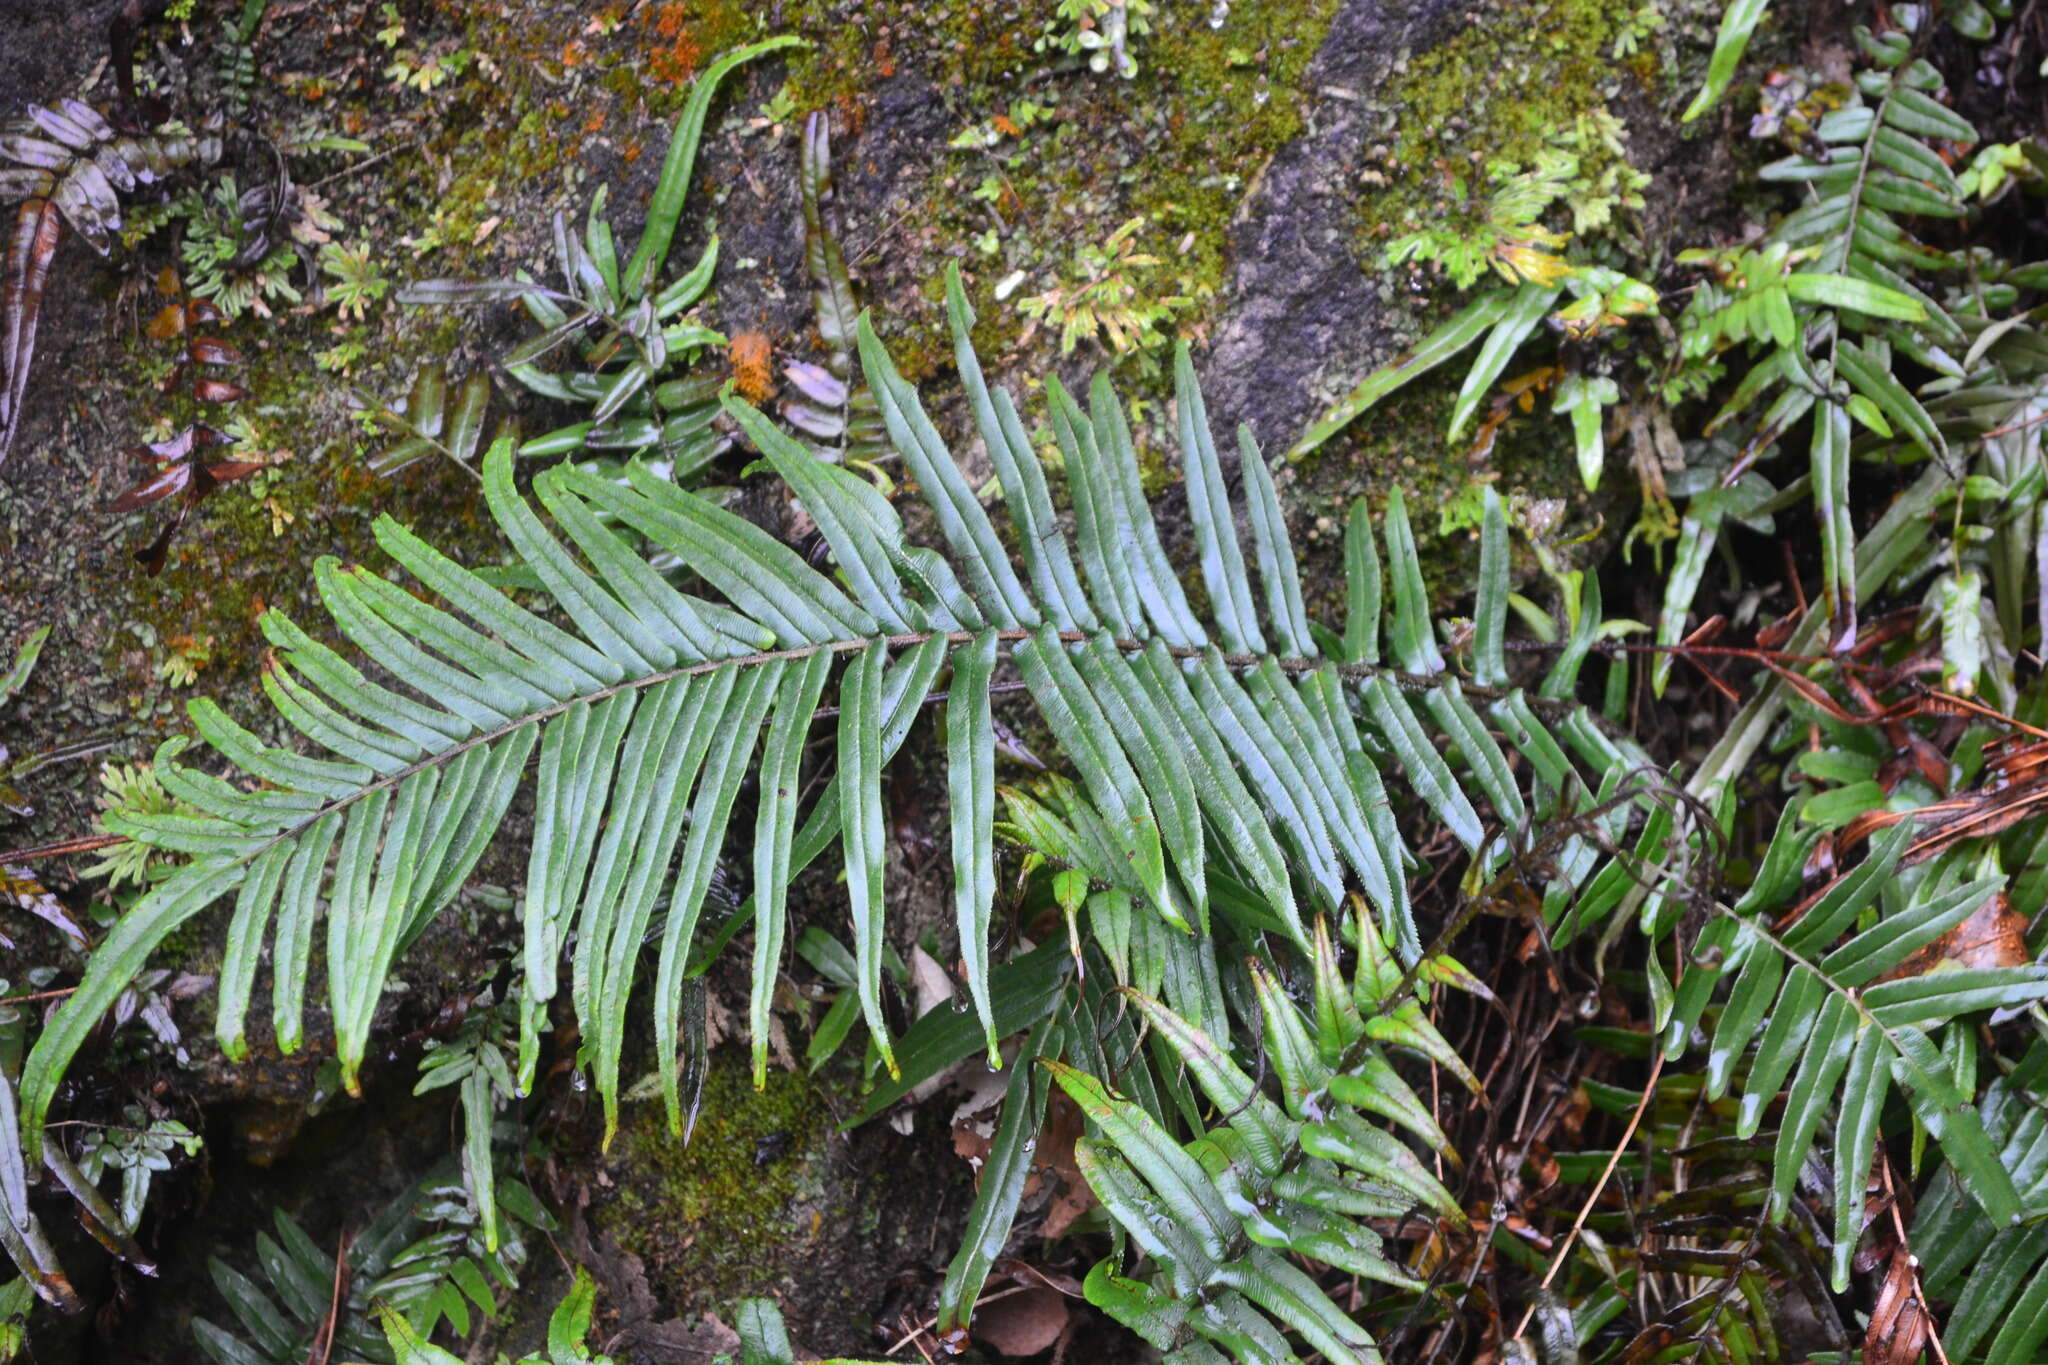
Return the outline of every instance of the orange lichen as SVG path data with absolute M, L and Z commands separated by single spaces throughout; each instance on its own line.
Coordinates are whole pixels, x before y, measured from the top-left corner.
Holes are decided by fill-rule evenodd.
M 739 392 L 749 401 L 757 404 L 764 401 L 773 390 L 772 345 L 768 335 L 756 329 L 736 333 L 728 344 L 728 358 L 734 382 Z
M 655 33 L 661 41 L 654 45 L 649 58 L 649 74 L 654 80 L 679 85 L 692 78 L 703 55 L 700 46 L 689 31 L 690 7 L 680 4 L 665 4 L 657 11 L 654 23 Z
M 833 97 L 837 115 L 834 126 L 844 126 L 850 134 L 858 134 L 865 125 L 869 106 L 854 90 L 845 90 Z

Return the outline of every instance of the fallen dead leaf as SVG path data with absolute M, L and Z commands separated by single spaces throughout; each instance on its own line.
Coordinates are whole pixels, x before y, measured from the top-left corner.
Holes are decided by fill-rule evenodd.
M 2033 960 L 2026 946 L 2027 917 L 2014 909 L 2003 891 L 1980 904 L 1966 919 L 1931 944 L 1926 945 L 1881 979 L 1885 980 L 1920 975 L 1947 961 L 1965 969 L 2022 966 Z
M 1076 1165 L 1074 1145 L 1085 1129 L 1079 1108 L 1062 1092 L 1052 1096 L 1037 1148 L 1037 1159 L 1027 1191 L 1049 1179 L 1057 1184 L 1044 1215 L 1039 1234 L 1047 1239 L 1060 1236 L 1098 1201 Z
M 1928 1341 L 1930 1322 L 1916 1292 L 1913 1258 L 1902 1245 L 1895 1250 L 1885 1279 L 1871 1313 L 1862 1351 L 1863 1365 L 1914 1365 Z
M 26 867 L 0 865 L 0 896 L 8 899 L 20 909 L 36 916 L 63 934 L 76 948 L 83 950 L 88 942 L 86 934 L 68 915 L 56 897 L 40 884 Z
M 953 1147 L 956 1155 L 969 1163 L 973 1170 L 978 1184 L 982 1167 L 992 1146 L 991 1133 L 987 1130 L 988 1126 L 970 1120 L 956 1123 L 953 1129 Z
M 976 1307 L 971 1328 L 975 1341 L 1000 1354 L 1013 1357 L 1031 1357 L 1051 1348 L 1065 1330 L 1071 1313 L 1065 1298 L 1055 1290 L 1041 1285 L 1002 1295 Z
M 916 1014 L 920 1018 L 935 1008 L 951 1002 L 955 993 L 953 980 L 942 965 L 921 947 L 914 949 L 910 963 Z

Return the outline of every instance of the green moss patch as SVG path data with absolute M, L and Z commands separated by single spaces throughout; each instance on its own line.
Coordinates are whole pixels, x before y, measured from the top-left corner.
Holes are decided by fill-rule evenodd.
M 1643 86 L 1654 73 L 1654 62 L 1630 38 L 1640 31 L 1638 15 L 1627 5 L 1595 0 L 1488 0 L 1443 42 L 1401 63 L 1388 87 L 1372 96 L 1381 117 L 1361 205 L 1364 242 L 1371 251 L 1429 221 L 1465 214 L 1484 191 L 1489 163 L 1530 165 L 1549 140 L 1572 131 L 1582 118 L 1607 111 L 1629 85 Z M 1602 169 L 1597 151 L 1588 149 L 1584 170 L 1594 176 Z
M 722 1308 L 739 1298 L 773 1291 L 793 1281 L 827 1242 L 848 1236 L 856 1212 L 828 1198 L 835 1134 L 823 1094 L 808 1076 L 771 1070 L 765 1090 L 753 1091 L 744 1056 L 727 1050 L 711 1066 L 694 1132 L 689 1143 L 670 1135 L 658 1103 L 632 1107 L 607 1165 L 618 1190 L 605 1222 L 614 1239 L 645 1262 L 651 1282 L 673 1295 L 680 1314 Z

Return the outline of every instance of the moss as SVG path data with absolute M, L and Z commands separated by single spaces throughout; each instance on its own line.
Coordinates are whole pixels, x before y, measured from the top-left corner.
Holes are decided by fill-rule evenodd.
M 1333 0 L 1253 0 L 1233 5 L 1222 28 L 1192 22 L 1194 15 L 1177 15 L 1174 22 L 1155 25 L 1148 61 L 1162 69 L 1174 92 L 1167 145 L 1153 155 L 1132 205 L 1185 245 L 1175 247 L 1182 271 L 1202 288 L 1221 287 L 1227 265 L 1227 232 L 1247 189 L 1267 160 L 1302 129 L 1307 93 L 1301 82 L 1337 7 Z
M 1225 280 L 1228 228 L 1238 200 L 1270 154 L 1300 130 L 1306 101 L 1299 84 L 1336 7 L 1336 0 L 1245 0 L 1215 29 L 1190 14 L 1157 24 L 1141 51 L 1142 72 L 1133 82 L 1075 71 L 1048 82 L 1026 80 L 1054 63 L 1033 49 L 1039 26 L 1011 11 L 961 4 L 901 8 L 871 24 L 850 25 L 834 0 L 796 0 L 777 11 L 777 30 L 802 34 L 812 46 L 787 58 L 789 94 L 797 110 L 830 109 L 842 134 L 864 129 L 880 85 L 905 68 L 939 88 L 960 127 L 1001 115 L 1021 96 L 1055 107 L 1055 120 L 990 150 L 958 149 L 938 167 L 929 192 L 891 227 L 891 243 L 956 243 L 980 236 L 998 221 L 1002 244 L 994 257 L 969 257 L 965 264 L 980 321 L 975 342 L 990 357 L 1013 349 L 1025 327 L 1015 299 L 994 300 L 995 283 L 1019 268 L 1042 290 L 1068 267 L 1076 240 L 1102 240 L 1134 214 L 1147 217 L 1144 247 L 1172 259 L 1172 276 L 1159 287 L 1208 299 Z M 752 10 L 720 3 L 650 8 L 640 21 L 656 58 L 687 50 L 708 56 L 762 32 Z M 946 367 L 950 357 L 934 269 L 891 272 L 926 278 L 929 308 L 916 318 L 883 319 L 899 364 L 913 380 Z M 686 85 L 661 79 L 659 60 L 637 58 L 608 66 L 601 86 L 640 108 L 662 114 L 679 107 Z M 1004 184 L 991 212 L 972 193 L 997 162 Z
M 1546 143 L 1587 116 L 1657 98 L 1648 88 L 1658 68 L 1647 54 L 1618 63 L 1612 53 L 1632 8 L 1596 0 L 1481 0 L 1440 43 L 1420 54 L 1398 56 L 1391 80 L 1370 95 L 1372 144 L 1357 206 L 1360 255 L 1371 273 L 1388 240 L 1477 211 L 1487 163 L 1507 161 L 1527 167 Z M 1324 586 L 1324 620 L 1342 618 L 1341 545 L 1349 504 L 1364 495 L 1379 515 L 1391 485 L 1403 488 L 1431 592 L 1441 602 L 1468 589 L 1473 530 L 1456 515 L 1481 483 L 1530 498 L 1564 500 L 1580 530 L 1596 526 L 1602 511 L 1582 493 L 1564 437 L 1539 395 L 1533 413 L 1511 412 L 1488 448 L 1443 439 L 1470 358 L 1468 354 L 1386 400 L 1293 471 L 1288 500 L 1306 526 L 1302 549 L 1331 568 L 1308 576 Z M 1383 321 L 1398 332 L 1421 337 L 1464 301 L 1440 280 L 1411 291 L 1390 277 L 1378 289 Z M 1583 174 L 1597 177 L 1609 152 L 1580 146 Z M 1511 373 L 1541 363 L 1533 352 L 1510 365 Z
M 1492 0 L 1492 10 L 1427 52 L 1410 59 L 1406 73 L 1386 93 L 1386 103 L 1409 111 L 1396 143 L 1396 163 L 1427 165 L 1437 155 L 1476 145 L 1507 159 L 1528 159 L 1558 122 L 1605 101 L 1623 69 L 1612 60 L 1611 47 L 1621 24 L 1619 7 L 1591 0 Z
M 1678 114 L 1700 88 L 1723 7 L 1689 0 L 1474 0 L 1440 42 L 1415 55 L 1400 53 L 1391 79 L 1371 94 L 1365 189 L 1358 201 L 1361 256 L 1376 261 L 1390 242 L 1419 229 L 1484 229 L 1489 203 L 1515 170 L 1531 177 L 1545 148 L 1576 158 L 1576 173 L 1566 173 L 1563 197 L 1539 220 L 1544 227 L 1578 234 L 1574 252 L 1641 273 L 1662 258 L 1674 202 L 1697 212 L 1734 162 L 1761 161 L 1773 153 L 1769 142 L 1735 136 L 1725 120 L 1682 125 Z M 1788 58 L 1784 34 L 1767 16 L 1751 43 L 1745 71 Z M 1652 169 L 1667 180 L 1665 203 L 1628 202 Z M 1752 107 L 1754 87 L 1736 86 L 1721 100 L 1722 111 Z M 1683 178 L 1693 193 L 1671 194 Z M 1691 144 L 1683 160 L 1673 150 Z
M 1506 161 L 1528 166 L 1549 138 L 1573 128 L 1582 116 L 1606 108 L 1629 85 L 1646 86 L 1656 67 L 1646 54 L 1622 64 L 1613 57 L 1614 42 L 1629 20 L 1628 8 L 1605 0 L 1484 0 L 1478 11 L 1440 44 L 1397 65 L 1397 76 L 1373 98 L 1381 117 L 1369 178 L 1379 188 L 1361 198 L 1362 236 L 1370 252 L 1420 225 L 1467 212 L 1466 194 L 1478 196 L 1486 163 Z M 1591 155 L 1584 169 L 1590 174 L 1603 169 Z
M 1049 374 L 1059 360 L 1057 324 L 1039 326 L 1030 338 L 1019 300 L 1075 280 L 1074 249 L 1081 242 L 1101 243 L 1133 216 L 1146 220 L 1134 248 L 1162 260 L 1138 279 L 1148 295 L 1184 295 L 1196 302 L 1165 330 L 1204 336 L 1229 271 L 1229 237 L 1238 206 L 1272 154 L 1300 132 L 1310 99 L 1302 83 L 1336 8 L 1335 0 L 1243 0 L 1214 28 L 1193 11 L 1165 16 L 1138 50 L 1140 72 L 1133 80 L 1072 70 L 1039 80 L 1055 57 L 1030 50 L 1039 30 L 1012 12 L 957 4 L 927 11 L 929 30 L 898 38 L 897 51 L 919 54 L 923 74 L 945 90 L 954 133 L 991 122 L 1005 134 L 994 147 L 957 149 L 936 168 L 922 201 L 908 205 L 890 240 L 924 245 L 976 243 L 961 261 L 977 321 L 972 340 L 987 364 L 1025 376 Z M 929 268 L 894 271 L 923 281 L 924 308 L 885 314 L 878 322 L 901 368 L 912 380 L 951 369 L 937 261 Z M 1164 386 L 1160 351 L 1138 357 L 1145 384 L 1124 383 L 1127 399 Z M 1019 131 L 1002 128 L 1019 99 L 1048 108 L 1052 117 Z M 871 85 L 879 62 L 864 60 L 859 73 Z M 1019 277 L 1007 299 L 995 298 L 998 283 Z M 1122 368 L 1132 357 L 1109 354 L 1108 363 Z
M 739 1297 L 775 1291 L 797 1278 L 807 1257 L 826 1241 L 843 1236 L 861 1215 L 858 1208 L 834 1207 L 828 1191 L 845 1188 L 829 1175 L 836 1136 L 825 1092 L 806 1075 L 771 1070 L 765 1090 L 753 1091 L 746 1059 L 737 1049 L 725 1049 L 712 1061 L 694 1134 L 687 1144 L 669 1134 L 659 1103 L 631 1107 L 608 1167 L 618 1189 L 608 1223 L 622 1246 L 645 1260 L 653 1283 L 676 1286 L 683 1300 L 673 1305 L 682 1315 L 726 1307 Z
M 731 0 L 689 0 L 689 4 L 666 0 L 643 9 L 639 19 L 645 47 L 644 82 L 641 88 L 645 108 L 663 116 L 679 112 L 687 100 L 697 71 L 720 54 L 762 35 L 757 9 Z M 792 27 L 786 19 L 782 28 Z
M 165 937 L 155 953 L 156 962 L 177 962 L 179 971 L 203 975 L 217 974 L 223 950 L 209 939 L 208 926 L 197 920 L 188 920 Z
M 782 59 L 795 109 L 830 109 L 840 133 L 859 133 L 878 106 L 882 85 L 900 72 L 938 87 L 959 127 L 1001 114 L 1020 95 L 1052 105 L 1058 118 L 992 151 L 1006 166 L 998 251 L 964 261 L 980 319 L 975 342 L 993 363 L 1015 352 L 1026 327 L 1017 294 L 996 301 L 995 283 L 1022 270 L 1029 295 L 1070 276 L 1075 242 L 1102 240 L 1133 215 L 1147 219 L 1139 246 L 1169 262 L 1145 281 L 1149 290 L 1192 296 L 1199 306 L 1178 325 L 1200 336 L 1227 275 L 1229 229 L 1238 203 L 1274 151 L 1299 132 L 1310 100 L 1301 83 L 1336 8 L 1336 0 L 1240 0 L 1216 28 L 1193 12 L 1161 18 L 1139 49 L 1141 73 L 1132 81 L 1070 69 L 1040 80 L 1061 59 L 1032 49 L 1043 27 L 1034 16 L 967 4 L 883 5 L 851 24 L 840 0 L 792 0 L 776 10 L 773 31 L 800 33 L 811 45 Z M 618 12 L 618 30 L 593 35 L 581 13 L 564 19 L 499 0 L 436 0 L 433 33 L 409 34 L 409 41 L 447 40 L 451 33 L 482 55 L 457 86 L 431 96 L 438 111 L 417 166 L 392 165 L 391 180 L 441 181 L 436 194 L 397 201 L 406 235 L 438 242 L 432 273 L 458 275 L 499 191 L 575 170 L 592 133 L 628 162 L 661 152 L 661 121 L 681 107 L 696 72 L 715 54 L 770 31 L 759 11 L 731 0 L 660 3 Z M 945 158 L 889 227 L 890 276 L 923 281 L 927 308 L 878 310 L 880 323 L 908 377 L 917 380 L 951 367 L 938 291 L 939 263 L 917 257 L 988 232 L 991 211 L 971 196 L 992 163 L 989 153 L 960 149 Z M 1043 328 L 1020 368 L 1045 373 L 1055 357 L 1052 339 Z M 592 167 L 619 192 L 617 167 Z

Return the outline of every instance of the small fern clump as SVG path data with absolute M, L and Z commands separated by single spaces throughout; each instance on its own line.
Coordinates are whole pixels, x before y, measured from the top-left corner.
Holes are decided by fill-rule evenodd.
M 297 1365 L 312 1356 L 403 1365 L 407 1355 L 393 1350 L 377 1323 L 430 1337 L 444 1320 L 460 1336 L 470 1334 L 472 1309 L 484 1319 L 495 1318 L 504 1297 L 517 1291 L 528 1250 L 520 1234 L 488 1246 L 466 1201 L 462 1182 L 445 1169 L 432 1173 L 382 1208 L 368 1224 L 346 1240 L 341 1265 L 282 1210 L 272 1211 L 273 1232 L 258 1232 L 254 1248 L 262 1279 L 253 1278 L 216 1257 L 208 1260 L 209 1277 L 233 1313 L 232 1330 L 195 1314 L 192 1334 L 208 1358 L 220 1365 Z M 553 1233 L 558 1226 L 522 1184 L 503 1181 L 513 1232 Z
M 215 118 L 196 130 L 174 124 L 153 132 L 120 131 L 95 109 L 76 99 L 64 99 L 54 109 L 30 104 L 23 120 L 0 136 L 0 203 L 17 204 L 0 281 L 0 445 L 0 462 L 4 462 L 19 427 L 26 399 L 41 305 L 66 224 L 96 251 L 105 254 L 123 225 L 121 194 L 162 181 L 180 167 L 218 163 L 224 151 L 221 120 Z
M 696 155 L 711 103 L 725 76 L 747 62 L 801 41 L 779 36 L 728 52 L 711 64 L 697 81 L 675 128 L 641 235 L 624 260 L 610 224 L 603 186 L 590 199 L 581 234 L 557 214 L 553 240 L 563 288 L 546 288 L 525 275 L 493 281 L 427 280 L 405 286 L 396 295 L 404 303 L 446 306 L 518 301 L 541 330 L 501 358 L 506 373 L 528 391 L 554 401 L 588 409 L 588 417 L 519 443 L 519 455 L 555 458 L 586 451 L 661 462 L 676 482 L 691 482 L 732 443 L 729 433 L 717 426 L 719 378 L 694 366 L 699 357 L 728 343 L 726 337 L 687 314 L 709 288 L 719 255 L 715 234 L 696 265 L 676 279 L 658 285 L 686 203 Z M 487 373 L 472 373 L 451 390 L 441 363 L 429 363 L 416 373 L 403 410 L 369 403 L 378 424 L 403 438 L 372 459 L 372 468 L 388 475 L 436 452 L 469 471 L 481 447 L 491 388 Z M 564 349 L 575 357 L 576 369 L 548 371 L 539 362 Z

